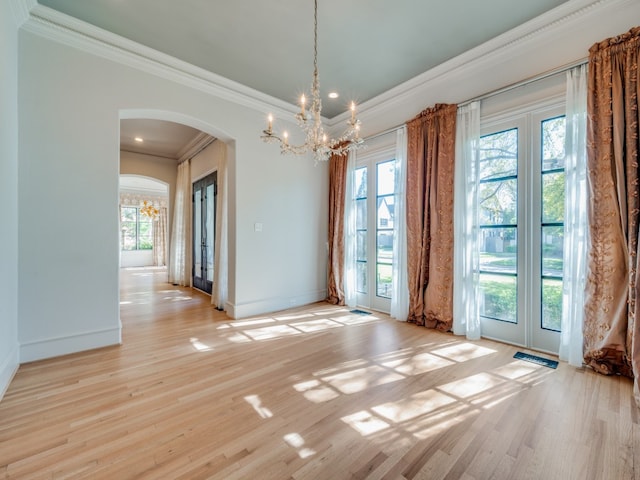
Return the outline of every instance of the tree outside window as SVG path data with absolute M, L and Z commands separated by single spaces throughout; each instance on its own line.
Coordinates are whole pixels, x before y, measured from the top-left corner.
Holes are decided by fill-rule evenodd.
M 125 206 L 121 206 L 121 213 L 120 225 L 121 233 L 121 250 L 125 251 L 146 250 L 151 250 L 153 247 L 153 223 L 152 219 L 142 214 L 139 207 Z

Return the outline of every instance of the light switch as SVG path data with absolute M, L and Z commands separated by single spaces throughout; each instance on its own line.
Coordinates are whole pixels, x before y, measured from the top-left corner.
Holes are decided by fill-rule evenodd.
M 261 232 L 263 228 L 263 224 L 261 223 L 255 223 L 254 226 L 254 231 L 257 232 Z

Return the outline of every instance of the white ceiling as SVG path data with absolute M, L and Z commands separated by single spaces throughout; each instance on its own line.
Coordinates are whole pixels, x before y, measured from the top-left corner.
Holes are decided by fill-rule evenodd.
M 303 91 L 309 91 L 312 73 L 313 25 L 313 0 L 249 0 L 135 0 L 38 0 L 40 4 L 57 10 L 287 102 L 294 103 Z M 319 0 L 319 67 L 324 117 L 332 118 L 346 110 L 349 101 L 364 102 L 567 1 L 556 0 Z M 329 90 L 337 90 L 341 96 L 336 100 L 326 99 Z
M 170 158 L 178 160 L 185 152 L 185 148 L 200 136 L 200 131 L 185 125 L 167 121 L 144 119 L 123 119 L 120 123 L 120 149 L 126 151 Z M 135 137 L 142 138 L 142 142 L 135 141 Z

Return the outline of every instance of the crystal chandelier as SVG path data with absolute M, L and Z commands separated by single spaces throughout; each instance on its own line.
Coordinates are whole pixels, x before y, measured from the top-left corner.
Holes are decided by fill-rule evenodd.
M 321 116 L 322 105 L 320 96 L 318 66 L 317 62 L 318 44 L 317 0 L 314 0 L 314 65 L 313 80 L 311 88 L 311 107 L 307 113 L 306 107 L 307 99 L 303 93 L 300 99 L 300 112 L 295 115 L 297 123 L 306 135 L 305 143 L 298 145 L 289 143 L 288 132 L 284 131 L 281 137 L 273 132 L 273 116 L 269 114 L 267 128 L 261 137 L 266 143 L 279 143 L 282 154 L 304 154 L 311 151 L 315 161 L 327 161 L 331 155 L 342 155 L 363 145 L 363 139 L 359 137 L 360 121 L 356 116 L 356 107 L 353 101 L 350 106 L 351 116 L 347 124 L 347 128 L 338 139 L 329 139 L 323 128 Z
M 145 200 L 140 208 L 140 213 L 141 213 L 146 216 L 153 220 L 156 220 L 159 214 L 159 210 L 158 209 L 154 207 L 152 203 Z

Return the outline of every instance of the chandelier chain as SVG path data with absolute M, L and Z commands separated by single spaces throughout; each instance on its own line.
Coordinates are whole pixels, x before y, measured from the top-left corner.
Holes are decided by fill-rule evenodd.
M 355 102 L 350 102 L 351 118 L 344 133 L 338 139 L 328 139 L 323 127 L 321 114 L 322 106 L 319 85 L 318 52 L 318 0 L 314 0 L 314 56 L 313 61 L 314 69 L 311 90 L 311 104 L 310 108 L 311 122 L 307 116 L 306 104 L 307 99 L 303 93 L 300 102 L 301 111 L 294 116 L 298 125 L 306 135 L 305 143 L 298 145 L 290 144 L 288 138 L 288 132 L 284 131 L 282 137 L 274 134 L 272 126 L 273 118 L 270 113 L 268 117 L 268 125 L 261 137 L 265 142 L 271 143 L 275 142 L 279 143 L 282 154 L 304 154 L 311 151 L 316 162 L 328 160 L 331 155 L 344 155 L 349 151 L 362 147 L 363 141 L 359 136 L 360 122 L 355 115 Z

